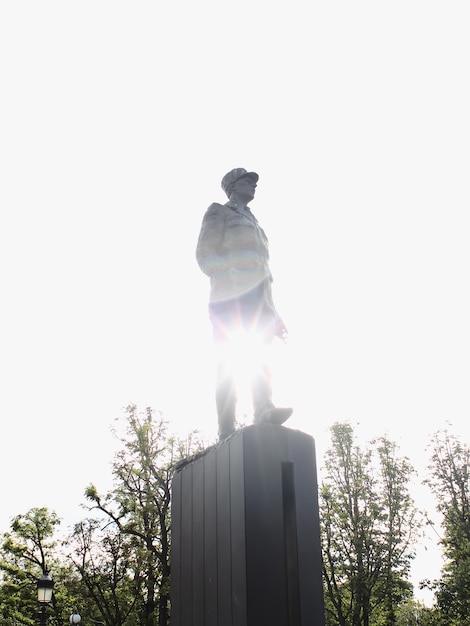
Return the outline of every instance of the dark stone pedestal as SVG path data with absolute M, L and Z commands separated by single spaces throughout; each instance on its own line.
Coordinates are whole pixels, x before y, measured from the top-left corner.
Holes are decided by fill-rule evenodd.
M 175 473 L 172 484 L 171 626 L 325 626 L 322 584 L 317 481 L 314 439 L 308 435 L 281 426 L 255 425 L 237 431 L 233 436 L 184 466 Z

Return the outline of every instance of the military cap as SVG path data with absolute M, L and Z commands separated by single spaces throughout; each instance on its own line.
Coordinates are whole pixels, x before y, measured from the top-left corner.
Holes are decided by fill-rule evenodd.
M 234 168 L 224 176 L 221 182 L 222 188 L 229 198 L 230 193 L 230 189 L 231 185 L 241 178 L 245 176 L 252 178 L 257 182 L 260 176 L 254 172 L 249 172 L 243 168 Z

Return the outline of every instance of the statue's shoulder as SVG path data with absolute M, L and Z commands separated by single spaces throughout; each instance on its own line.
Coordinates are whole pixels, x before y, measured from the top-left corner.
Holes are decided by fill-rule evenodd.
M 206 212 L 209 213 L 219 212 L 223 212 L 225 211 L 227 207 L 224 205 L 217 203 L 212 203 L 208 208 Z
M 207 209 L 205 213 L 206 218 L 207 217 L 214 216 L 218 216 L 222 217 L 226 215 L 226 214 L 229 209 L 226 205 L 224 205 L 217 203 L 212 203 Z

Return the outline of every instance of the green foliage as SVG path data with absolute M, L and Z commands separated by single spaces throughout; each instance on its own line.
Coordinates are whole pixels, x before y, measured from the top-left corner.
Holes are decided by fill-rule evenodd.
M 442 614 L 442 623 L 451 626 L 460 626 L 469 623 L 470 607 L 470 517 L 470 447 L 462 444 L 459 439 L 445 431 L 436 433 L 432 440 L 433 449 L 429 469 L 430 474 L 425 482 L 431 488 L 437 499 L 437 509 L 442 516 L 442 524 L 444 535 L 440 542 L 446 559 L 440 580 L 433 583 L 438 607 Z
M 50 573 L 54 576 L 60 569 L 60 561 L 57 557 L 57 542 L 53 535 L 60 524 L 60 520 L 56 514 L 44 507 L 32 509 L 25 514 L 14 517 L 10 526 L 11 531 L 3 534 L 0 555 L 0 570 L 2 574 L 2 583 L 0 589 L 0 609 L 2 617 L 21 624 L 30 625 L 34 624 L 38 609 L 36 590 L 36 582 L 43 573 Z M 61 593 L 54 592 L 51 619 L 59 624 L 63 622 L 63 613 L 65 606 L 65 599 Z
M 408 580 L 410 562 L 413 557 L 413 544 L 419 527 L 416 511 L 408 491 L 408 483 L 413 469 L 406 459 L 398 458 L 396 445 L 384 437 L 371 442 L 372 447 L 362 451 L 354 442 L 354 434 L 351 425 L 335 423 L 331 429 L 332 445 L 325 457 L 326 476 L 320 491 L 320 509 L 325 588 L 325 603 L 327 623 L 345 626 L 355 626 L 379 623 L 390 626 L 396 623 L 396 607 L 411 595 L 411 586 Z
M 92 605 L 89 610 L 88 619 L 110 625 L 114 624 L 119 625 L 125 623 L 129 626 L 140 623 L 135 613 L 137 598 L 141 590 L 132 573 L 133 569 L 132 547 L 124 534 L 120 533 L 114 526 L 106 525 L 103 530 L 103 522 L 99 520 L 87 519 L 76 524 L 70 542 L 73 551 L 70 557 L 79 575 L 83 588 L 83 596 L 89 599 Z
M 442 623 L 437 620 L 435 611 L 410 598 L 398 606 L 396 612 L 396 626 L 437 626 Z
M 74 563 L 97 607 L 102 621 L 108 626 L 137 625 L 144 626 L 165 626 L 169 623 L 170 601 L 169 589 L 170 571 L 170 520 L 171 482 L 176 463 L 200 449 L 202 445 L 193 433 L 184 441 L 169 435 L 167 422 L 159 414 L 157 418 L 149 408 L 142 415 L 133 404 L 127 408 L 126 435 L 120 438 L 124 447 L 116 454 L 113 464 L 114 489 L 102 496 L 94 485 L 89 485 L 85 492 L 87 500 L 92 503 L 90 510 L 100 514 L 101 525 L 95 520 L 87 520 L 76 526 L 72 540 L 75 547 Z

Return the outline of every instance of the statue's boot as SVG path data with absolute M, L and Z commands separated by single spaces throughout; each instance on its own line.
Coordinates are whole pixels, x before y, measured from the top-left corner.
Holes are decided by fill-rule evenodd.
M 254 423 L 266 423 L 278 425 L 281 425 L 287 421 L 293 412 L 293 408 L 289 407 L 274 407 L 274 405 L 271 409 L 267 409 L 259 414 L 260 415 L 255 415 Z
M 293 409 L 289 407 L 275 407 L 272 401 L 272 397 L 271 376 L 268 368 L 265 364 L 260 370 L 253 382 L 252 390 L 254 410 L 254 424 L 265 423 L 280 425 L 286 422 L 293 413 Z

